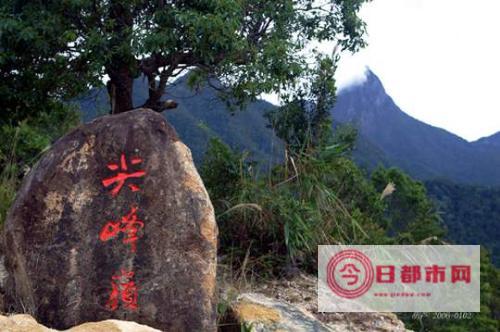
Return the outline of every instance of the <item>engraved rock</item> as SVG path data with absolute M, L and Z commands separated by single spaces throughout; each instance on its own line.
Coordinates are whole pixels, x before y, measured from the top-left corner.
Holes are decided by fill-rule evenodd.
M 161 115 L 145 108 L 116 115 L 102 117 L 73 131 L 55 143 L 45 154 L 25 179 L 6 220 L 4 235 L 5 264 L 8 275 L 5 286 L 5 305 L 7 311 L 29 313 L 41 323 L 51 328 L 64 329 L 89 321 L 116 319 L 133 321 L 166 331 L 215 331 L 216 312 L 215 285 L 217 230 L 211 202 L 193 163 L 189 149 L 179 140 L 174 130 Z

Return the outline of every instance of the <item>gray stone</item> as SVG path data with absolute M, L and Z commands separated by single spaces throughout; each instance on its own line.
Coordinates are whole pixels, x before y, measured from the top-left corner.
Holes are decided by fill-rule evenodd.
M 239 296 L 236 302 L 232 306 L 233 314 L 240 324 L 256 332 L 286 331 L 293 332 L 330 332 L 333 331 L 316 318 L 309 312 L 297 306 L 294 306 L 285 302 L 269 298 L 261 294 L 255 293 L 244 293 Z

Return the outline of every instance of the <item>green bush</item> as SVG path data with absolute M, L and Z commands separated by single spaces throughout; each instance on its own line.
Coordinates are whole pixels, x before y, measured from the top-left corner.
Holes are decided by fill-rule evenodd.
M 0 225 L 3 225 L 9 208 L 13 201 L 19 185 L 23 177 L 49 146 L 53 142 L 77 124 L 79 123 L 79 116 L 76 111 L 70 108 L 62 106 L 55 107 L 50 113 L 42 112 L 38 113 L 35 118 L 27 118 L 14 124 L 7 122 L 0 123 L 0 134 L 3 138 L 0 142 Z
M 329 154 L 303 155 L 299 158 L 290 157 L 289 162 L 275 167 L 271 173 L 264 176 L 252 173 L 253 165 L 245 161 L 245 156 L 231 151 L 229 147 L 216 140 L 211 140 L 201 172 L 215 206 L 220 232 L 220 254 L 231 257 L 235 266 L 240 266 L 243 262 L 250 263 L 255 271 L 260 272 L 280 273 L 290 268 L 300 268 L 311 271 L 315 270 L 318 244 L 350 243 L 377 243 L 386 241 L 383 228 L 379 224 L 383 211 L 383 205 L 378 194 L 357 167 L 349 160 L 338 155 L 339 151 Z
M 255 174 L 255 164 L 246 162 L 246 155 L 234 152 L 228 146 L 217 140 L 211 140 L 201 173 L 215 206 L 220 236 L 220 253 L 223 263 L 227 264 L 241 275 L 250 272 L 257 277 L 270 277 L 300 270 L 315 274 L 317 246 L 321 244 L 393 244 L 442 243 L 440 239 L 444 232 L 441 221 L 422 184 L 396 169 L 378 169 L 369 178 L 344 155 L 346 147 L 338 144 L 318 149 L 315 153 L 290 156 L 287 162 L 277 166 L 268 174 Z M 435 320 L 428 317 L 421 320 L 412 319 L 411 314 L 400 314 L 408 328 L 418 331 L 498 331 L 500 314 L 500 271 L 493 266 L 487 253 L 482 250 L 481 263 L 481 312 L 473 314 L 470 320 Z M 388 184 L 396 190 L 387 191 Z
M 0 176 L 0 227 L 4 223 L 9 209 L 14 199 L 17 188 L 17 179 L 14 172 L 12 167 L 5 167 Z
M 7 121 L 5 122 L 0 121 L 0 134 L 3 138 L 0 142 L 0 167 L 5 168 L 7 164 L 17 167 L 22 173 L 25 168 L 32 166 L 38 159 L 39 155 L 52 143 L 61 136 L 79 123 L 79 114 L 74 110 L 68 107 L 55 105 L 53 110 L 49 112 L 39 112 L 34 118 L 26 118 L 19 122 L 12 123 Z
M 425 186 L 421 182 L 414 180 L 409 176 L 400 170 L 395 168 L 383 169 L 385 168 L 379 168 L 371 174 L 372 182 L 378 192 L 382 192 L 389 182 L 395 189 L 393 193 L 384 198 L 384 202 L 386 205 L 384 216 L 387 221 L 387 232 L 397 243 L 404 244 L 420 243 L 424 242 L 428 244 L 436 243 L 441 244 L 437 239 L 442 239 L 445 234 L 442 221 L 433 202 L 428 198 Z

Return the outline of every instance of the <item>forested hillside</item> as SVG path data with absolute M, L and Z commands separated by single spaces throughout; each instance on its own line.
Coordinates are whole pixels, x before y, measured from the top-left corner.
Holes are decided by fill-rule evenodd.
M 252 158 L 274 162 L 282 153 L 282 142 L 275 137 L 271 129 L 267 128 L 267 123 L 263 115 L 266 111 L 276 107 L 265 101 L 258 101 L 250 104 L 245 111 L 230 112 L 227 106 L 217 95 L 217 91 L 206 87 L 202 89 L 192 90 L 186 85 L 186 78 L 181 78 L 168 87 L 164 99 L 175 99 L 178 103 L 178 107 L 163 113 L 174 127 L 182 139 L 191 149 L 194 158 L 198 165 L 206 150 L 210 138 L 219 138 L 231 146 L 239 150 L 246 150 L 252 153 Z M 110 109 L 106 89 L 95 89 L 78 99 L 77 103 L 81 110 L 82 120 L 87 122 L 99 115 L 106 114 Z M 148 91 L 147 82 L 143 79 L 137 79 L 134 83 L 134 103 L 140 105 L 146 100 Z
M 445 222 L 448 233 L 448 238 L 455 243 L 466 244 L 480 244 L 490 249 L 494 263 L 498 266 L 500 265 L 500 244 L 498 239 L 500 239 L 500 188 L 492 188 L 477 186 L 461 185 L 446 181 L 434 180 L 425 183 L 429 196 L 436 202 L 439 213 L 441 217 Z
M 353 155 L 357 163 L 369 170 L 373 170 L 379 165 L 399 167 L 420 180 L 447 179 L 457 183 L 485 185 L 500 185 L 500 149 L 499 134 L 470 143 L 457 136 L 442 129 L 431 126 L 409 116 L 402 111 L 385 91 L 381 81 L 372 71 L 368 70 L 365 82 L 342 89 L 338 94 L 335 106 L 331 111 L 334 126 L 341 124 L 351 124 L 357 131 L 358 136 Z M 167 118 L 174 125 L 181 136 L 192 149 L 195 160 L 199 161 L 207 146 L 206 142 L 208 137 L 218 137 L 231 146 L 251 152 L 254 158 L 260 160 L 280 160 L 282 150 L 281 143 L 267 126 L 264 113 L 277 107 L 263 100 L 250 103 L 245 111 L 236 110 L 230 111 L 225 102 L 220 99 L 214 89 L 206 86 L 194 91 L 188 87 L 185 76 L 169 86 L 163 99 L 175 99 L 179 104 L 178 108 L 165 112 Z M 88 121 L 109 108 L 105 89 L 91 91 L 87 96 L 78 99 L 78 103 L 81 107 L 84 121 Z M 147 98 L 147 82 L 143 79 L 137 79 L 134 83 L 134 103 L 140 106 Z
M 494 168 L 497 156 L 494 152 L 500 148 L 494 136 L 471 143 L 441 129 L 433 127 L 412 118 L 401 111 L 386 93 L 381 82 L 373 72 L 368 71 L 366 82 L 340 91 L 335 107 L 331 111 L 334 127 L 339 128 L 349 123 L 358 131 L 353 153 L 354 161 L 368 172 L 380 166 L 401 168 L 414 177 L 424 180 L 431 197 L 436 203 L 447 232 L 446 238 L 454 242 L 468 244 L 475 243 L 484 245 L 489 249 L 496 264 L 500 264 L 500 250 L 498 246 L 499 231 L 500 189 L 455 184 L 452 180 L 431 180 L 437 178 L 450 177 L 457 181 L 468 183 L 473 180 L 492 185 L 500 176 L 488 178 L 478 170 L 488 168 L 490 173 L 500 172 L 500 167 Z M 214 89 L 207 87 L 192 91 L 186 84 L 186 78 L 181 78 L 168 88 L 164 99 L 175 98 L 179 104 L 178 108 L 164 113 L 193 152 L 194 159 L 200 165 L 211 138 L 217 138 L 237 151 L 248 151 L 248 160 L 260 161 L 260 169 L 267 169 L 283 159 L 284 148 L 283 143 L 269 127 L 265 114 L 277 107 L 263 100 L 250 103 L 247 109 L 231 112 Z M 78 100 L 84 121 L 88 121 L 109 108 L 105 90 L 93 90 Z M 147 86 L 144 80 L 135 80 L 134 100 L 137 105 L 143 103 L 147 97 Z

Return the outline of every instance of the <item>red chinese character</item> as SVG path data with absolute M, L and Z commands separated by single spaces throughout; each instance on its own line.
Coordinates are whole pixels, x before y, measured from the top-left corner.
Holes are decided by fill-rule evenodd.
M 359 279 L 358 275 L 354 273 L 359 273 L 361 272 L 354 264 L 350 263 L 344 266 L 339 272 L 343 272 L 347 271 L 346 275 L 345 273 L 340 276 L 345 279 L 352 279 L 352 281 L 347 281 L 347 285 L 351 286 L 357 283 Z
M 468 265 L 453 265 L 451 268 L 451 277 L 452 283 L 455 283 L 459 281 L 463 281 L 466 283 L 470 283 L 471 279 L 470 275 L 471 269 L 472 268 Z
M 140 229 L 144 228 L 144 224 L 142 220 L 138 220 L 137 213 L 137 207 L 132 207 L 129 213 L 121 218 L 121 221 L 110 221 L 100 230 L 99 236 L 100 240 L 104 242 L 114 238 L 119 235 L 120 232 L 125 234 L 123 241 L 124 244 L 130 244 L 132 252 L 136 252 L 136 241 L 139 239 L 137 234 Z
M 420 266 L 408 266 L 404 265 L 406 266 L 402 266 L 401 275 L 401 279 L 402 283 L 415 283 L 420 280 L 421 280 L 421 270 Z
M 433 266 L 425 267 L 426 275 L 426 282 L 430 282 L 435 283 L 444 282 L 445 280 L 445 268 L 444 266 L 432 265 Z
M 112 288 L 110 296 L 107 305 L 108 308 L 114 311 L 118 308 L 119 301 L 121 300 L 125 309 L 130 310 L 137 310 L 138 306 L 137 302 L 138 296 L 138 289 L 133 280 L 134 272 L 132 271 L 121 270 L 121 274 L 112 276 Z
M 124 185 L 126 180 L 130 178 L 139 178 L 144 176 L 147 172 L 140 170 L 134 172 L 128 173 L 128 168 L 125 155 L 121 153 L 120 165 L 113 163 L 108 164 L 107 166 L 110 170 L 115 171 L 120 169 L 116 176 L 102 180 L 102 183 L 106 188 L 110 186 L 115 183 L 117 183 L 115 187 L 111 191 L 112 196 L 116 196 Z M 134 165 L 141 163 L 142 159 L 136 157 L 131 159 L 131 164 Z M 128 184 L 128 186 L 134 193 L 140 189 L 136 185 L 132 184 Z
M 380 266 L 376 266 L 376 275 L 377 273 L 376 279 L 378 283 L 394 283 L 395 279 L 395 267 L 391 265 L 383 266 L 378 265 Z

